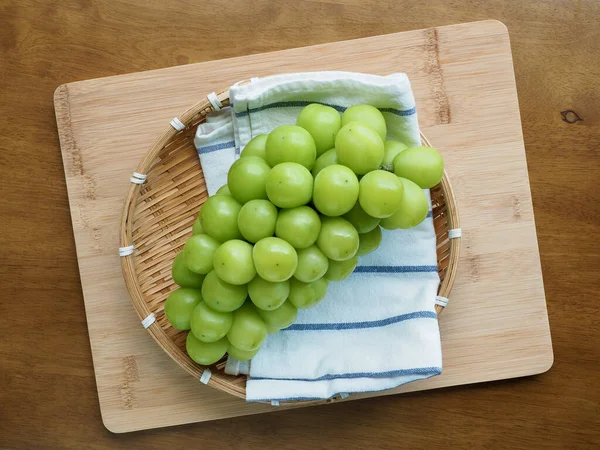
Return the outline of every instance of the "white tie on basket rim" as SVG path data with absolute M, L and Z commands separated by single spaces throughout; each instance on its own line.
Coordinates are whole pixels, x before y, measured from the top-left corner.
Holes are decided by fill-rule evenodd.
M 212 373 L 209 368 L 205 368 L 199 380 L 202 383 L 206 385 L 207 385 L 212 375 Z
M 206 96 L 208 100 L 216 111 L 220 111 L 223 107 L 223 105 L 218 98 L 215 92 L 212 92 Z
M 185 129 L 185 125 L 181 122 L 179 118 L 176 117 L 171 120 L 170 125 L 177 131 L 181 131 Z
M 223 105 L 219 99 L 215 92 L 211 92 L 211 93 L 207 95 L 207 99 L 212 106 L 215 111 L 221 111 Z M 186 126 L 177 116 L 170 121 L 170 125 L 177 131 L 185 130 Z
M 451 239 L 459 238 L 462 237 L 462 229 L 460 228 L 455 228 L 457 229 L 453 229 L 449 230 L 448 234 L 448 238 Z
M 132 176 L 129 181 L 135 184 L 142 184 L 146 181 L 147 177 L 147 175 L 146 174 L 142 174 L 137 172 L 133 172 Z
M 146 318 L 141 321 L 141 323 L 144 327 L 146 329 L 150 327 L 156 321 L 156 317 L 154 313 L 150 313 Z
M 134 251 L 135 247 L 134 245 L 130 245 L 130 246 L 123 247 L 119 247 L 119 256 L 121 256 L 122 257 L 131 255 Z
M 450 239 L 454 239 L 461 238 L 462 236 L 462 229 L 460 228 L 456 228 L 448 231 L 448 238 Z M 443 308 L 447 307 L 449 300 L 449 298 L 441 296 L 437 295 L 439 296 L 436 296 L 435 304 L 440 306 Z
M 449 299 L 445 297 L 441 296 L 436 296 L 435 303 L 435 304 L 443 307 L 444 308 L 448 305 Z

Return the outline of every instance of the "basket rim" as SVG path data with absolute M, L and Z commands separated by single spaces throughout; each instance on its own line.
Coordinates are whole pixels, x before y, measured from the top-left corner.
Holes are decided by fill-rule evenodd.
M 187 129 L 194 123 L 216 109 L 213 105 L 214 96 L 211 101 L 207 97 L 192 106 L 179 117 L 174 119 L 147 151 L 135 170 L 136 174 L 148 174 L 161 150 L 176 136 Z M 168 336 L 159 323 L 155 321 L 146 327 L 151 336 L 167 354 L 190 374 L 199 379 L 208 368 L 194 363 Z M 123 275 L 130 299 L 141 321 L 151 315 L 135 273 L 134 253 L 120 257 Z M 136 201 L 142 185 L 132 182 L 126 194 L 121 215 L 119 235 L 120 247 L 125 248 L 133 245 L 132 232 Z M 454 239 L 449 239 L 449 260 L 446 274 L 438 289 L 438 295 L 448 298 L 455 281 L 460 253 L 461 237 Z M 445 197 L 448 225 L 448 229 L 460 229 L 460 221 L 454 192 L 446 171 L 445 170 L 440 184 Z M 217 376 L 211 376 L 206 384 L 245 400 L 245 388 Z M 229 106 L 229 88 L 218 92 L 216 97 L 223 107 Z M 302 402 L 308 404 L 328 403 L 338 399 L 334 397 L 329 400 Z M 420 131 L 420 136 L 424 145 L 432 147 L 430 142 Z M 435 308 L 438 315 L 443 311 L 444 307 L 437 304 Z M 179 121 L 184 128 L 175 128 Z

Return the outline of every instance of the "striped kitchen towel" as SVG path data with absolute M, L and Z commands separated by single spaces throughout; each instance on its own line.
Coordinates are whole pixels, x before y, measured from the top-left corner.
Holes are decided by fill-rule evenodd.
M 435 307 L 435 301 L 439 280 L 437 272 L 436 240 L 431 214 L 423 222 L 412 230 L 384 231 L 382 244 L 378 250 L 359 259 L 359 264 L 352 276 L 341 282 L 331 282 L 326 296 L 321 303 L 310 309 L 299 311 L 297 322 L 287 329 L 269 336 L 258 354 L 248 363 L 229 358 L 226 370 L 231 373 L 245 373 L 249 375 L 246 388 L 248 401 L 280 401 L 306 399 L 325 399 L 337 394 L 378 391 L 395 387 L 406 383 L 440 374 L 442 369 L 441 345 Z M 420 143 L 415 103 L 408 79 L 405 74 L 396 74 L 385 77 L 342 72 L 320 72 L 281 75 L 252 80 L 250 84 L 234 86 L 230 91 L 233 106 L 228 120 L 224 112 L 218 130 L 225 130 L 222 135 L 208 125 L 198 131 L 196 141 L 210 194 L 226 182 L 227 169 L 247 142 L 256 135 L 269 132 L 280 124 L 293 124 L 302 107 L 313 102 L 327 104 L 341 112 L 353 104 L 366 103 L 378 107 L 385 115 L 388 127 L 388 136 L 416 146 Z
M 229 168 L 236 158 L 236 146 L 234 138 L 233 123 L 230 108 L 225 108 L 220 111 L 209 114 L 205 122 L 198 126 L 194 140 L 195 146 L 198 152 L 203 170 L 207 190 L 209 195 L 213 195 L 220 187 L 227 183 L 227 175 Z

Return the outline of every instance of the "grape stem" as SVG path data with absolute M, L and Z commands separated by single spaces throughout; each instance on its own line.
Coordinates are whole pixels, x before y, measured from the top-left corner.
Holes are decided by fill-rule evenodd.
M 380 170 L 388 171 L 393 173 L 394 172 L 394 168 L 393 164 L 388 164 L 390 165 L 382 165 L 380 168 Z

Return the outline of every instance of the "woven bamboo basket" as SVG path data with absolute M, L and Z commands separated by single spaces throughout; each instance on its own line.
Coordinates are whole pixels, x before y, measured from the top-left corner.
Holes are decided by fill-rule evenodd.
M 225 359 L 210 367 L 197 365 L 186 353 L 185 342 L 187 333 L 172 328 L 164 315 L 164 303 L 169 293 L 177 287 L 171 277 L 171 264 L 191 233 L 191 229 L 200 207 L 208 196 L 202 170 L 193 140 L 196 128 L 215 107 L 229 106 L 229 91 L 225 90 L 194 105 L 178 118 L 174 119 L 145 155 L 131 178 L 131 185 L 126 196 L 120 226 L 120 250 L 123 274 L 131 300 L 144 326 L 163 350 L 184 369 L 198 379 L 215 388 L 241 398 L 245 398 L 246 375 L 231 376 L 224 373 Z M 440 279 L 439 296 L 444 298 L 448 297 L 455 279 L 459 255 L 460 239 L 449 239 L 449 230 L 460 228 L 459 219 L 451 185 L 445 173 L 441 183 L 431 190 L 434 226 L 437 238 L 438 267 Z M 431 145 L 422 134 L 423 145 Z M 438 314 L 444 309 L 438 304 L 436 310 Z M 322 402 L 332 402 L 338 398 L 334 398 Z

